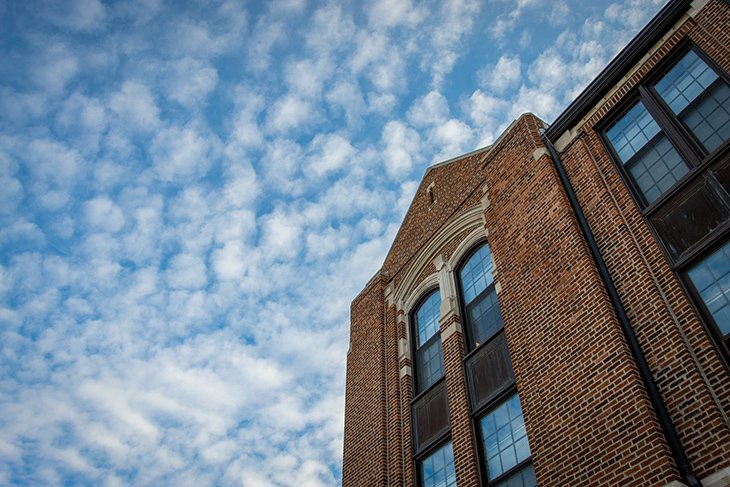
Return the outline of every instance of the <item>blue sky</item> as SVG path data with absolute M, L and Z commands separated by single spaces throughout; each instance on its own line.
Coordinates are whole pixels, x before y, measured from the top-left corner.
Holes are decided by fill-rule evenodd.
M 489 144 L 520 114 L 530 110 L 550 122 L 660 7 L 662 0 L 572 1 L 503 0 L 371 1 L 174 2 L 139 0 L 111 3 L 91 0 L 0 2 L 0 485 L 335 486 L 340 480 L 349 303 L 381 264 L 425 168 L 431 164 Z

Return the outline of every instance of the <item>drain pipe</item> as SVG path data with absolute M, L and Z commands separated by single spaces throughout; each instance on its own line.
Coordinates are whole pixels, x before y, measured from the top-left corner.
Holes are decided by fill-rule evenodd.
M 541 129 L 541 138 L 549 153 L 560 178 L 563 187 L 580 226 L 583 235 L 589 247 L 622 328 L 640 375 L 656 413 L 663 432 L 680 473 L 689 487 L 703 487 L 692 468 L 685 451 L 680 441 L 675 427 L 665 405 L 625 310 L 609 272 L 599 250 L 592 232 L 568 178 L 559 156 L 551 141 Z

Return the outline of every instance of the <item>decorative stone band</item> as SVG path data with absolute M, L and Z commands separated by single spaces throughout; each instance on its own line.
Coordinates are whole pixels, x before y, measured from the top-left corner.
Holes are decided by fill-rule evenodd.
M 399 378 L 401 379 L 405 377 L 406 376 L 412 376 L 412 370 L 410 366 L 404 366 L 400 368 L 399 373 Z
M 453 335 L 457 332 L 462 333 L 462 328 L 461 324 L 457 321 L 452 321 L 441 333 L 441 338 L 442 344 Z

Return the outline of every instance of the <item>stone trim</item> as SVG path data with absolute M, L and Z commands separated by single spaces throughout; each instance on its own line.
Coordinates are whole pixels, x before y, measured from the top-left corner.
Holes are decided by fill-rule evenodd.
M 716 472 L 700 480 L 704 487 L 725 487 L 730 485 L 730 467 L 726 467 Z
M 426 266 L 432 263 L 441 249 L 456 235 L 463 231 L 472 227 L 479 227 L 482 222 L 483 211 L 480 206 L 474 206 L 441 227 L 417 255 L 394 294 L 394 301 L 400 305 L 401 309 L 408 311 L 409 307 L 405 304 L 413 301 L 413 295 L 420 286 L 415 281 Z
M 411 367 L 406 365 L 406 366 L 401 367 L 399 371 L 399 378 L 402 379 L 406 376 L 411 376 L 412 378 L 412 371 Z
M 460 323 L 456 321 L 452 321 L 441 333 L 441 338 L 442 344 L 456 332 L 463 333 L 462 327 Z

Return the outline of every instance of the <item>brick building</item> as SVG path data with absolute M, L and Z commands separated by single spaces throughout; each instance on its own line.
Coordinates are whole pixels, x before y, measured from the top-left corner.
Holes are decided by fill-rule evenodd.
M 671 1 L 549 127 L 530 113 L 519 117 L 493 145 L 428 168 L 382 267 L 352 303 L 350 348 L 347 363 L 343 486 L 565 486 L 569 485 L 730 486 L 730 77 L 730 6 L 726 1 Z

